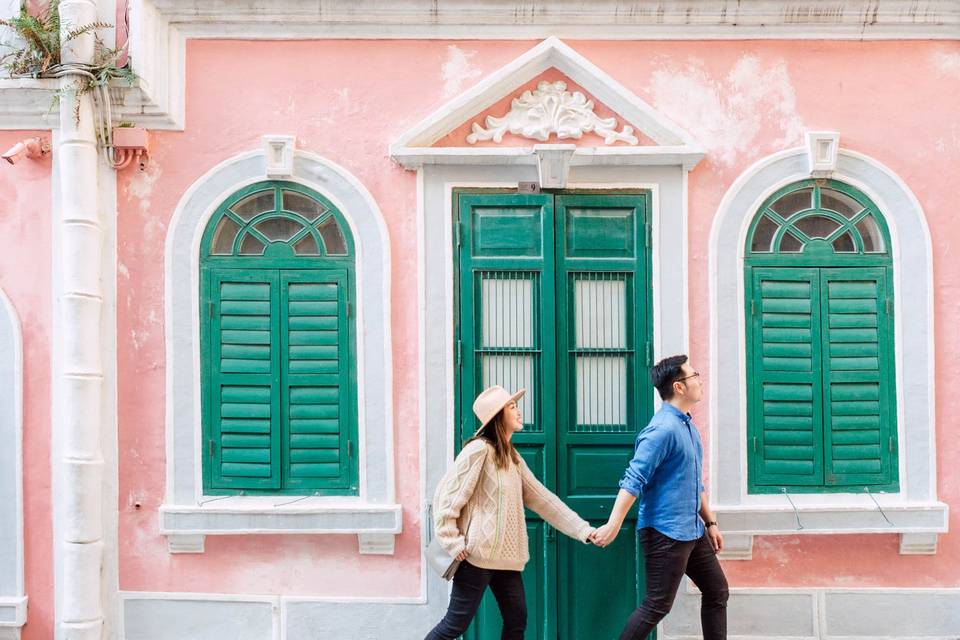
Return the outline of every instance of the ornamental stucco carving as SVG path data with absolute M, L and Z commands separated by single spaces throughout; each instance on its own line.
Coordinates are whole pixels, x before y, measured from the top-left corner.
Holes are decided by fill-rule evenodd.
M 593 132 L 602 137 L 607 145 L 620 141 L 633 145 L 638 144 L 639 140 L 633 133 L 633 127 L 626 125 L 618 132 L 616 117 L 600 118 L 594 112 L 594 102 L 578 91 L 569 92 L 565 81 L 541 81 L 535 91 L 526 91 L 512 101 L 510 111 L 501 117 L 486 116 L 486 129 L 474 121 L 471 134 L 466 137 L 469 144 L 484 140 L 492 140 L 499 143 L 507 132 L 540 141 L 547 141 L 552 133 L 560 139 L 574 138 L 579 139 L 586 132 Z

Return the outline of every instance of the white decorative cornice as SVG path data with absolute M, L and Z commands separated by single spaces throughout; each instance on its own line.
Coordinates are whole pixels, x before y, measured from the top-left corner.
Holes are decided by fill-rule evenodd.
M 632 126 L 619 132 L 614 131 L 615 121 L 603 127 L 601 134 L 633 135 L 634 129 L 654 143 L 642 145 L 591 146 L 577 147 L 569 158 L 569 166 L 602 165 L 680 165 L 691 169 L 704 155 L 703 149 L 688 133 L 558 38 L 550 37 L 445 104 L 400 136 L 390 149 L 391 158 L 406 168 L 414 169 L 426 164 L 539 164 L 532 147 L 463 146 L 453 147 L 437 147 L 433 145 L 468 121 L 551 69 L 557 70 Z M 582 115 L 581 122 L 571 125 L 570 132 L 584 124 Z M 591 115 L 593 105 L 584 100 L 584 108 L 589 104 Z
M 619 140 L 635 146 L 639 141 L 633 133 L 633 127 L 626 125 L 618 132 L 616 117 L 600 118 L 594 111 L 594 102 L 578 91 L 574 92 L 567 91 L 567 84 L 563 81 L 540 81 L 535 91 L 524 91 L 520 97 L 512 99 L 510 111 L 501 117 L 488 115 L 485 120 L 487 129 L 474 122 L 472 126 L 472 133 L 467 136 L 467 143 L 474 144 L 479 141 L 492 140 L 499 143 L 507 132 L 546 143 L 552 134 L 561 139 L 580 139 L 584 133 L 596 132 L 609 145 Z
M 541 39 L 551 36 L 573 39 L 691 39 L 960 39 L 960 6 L 953 0 L 683 0 L 591 0 L 588 4 L 566 0 L 421 0 L 327 0 L 320 2 L 289 0 L 151 0 L 158 14 L 185 31 L 189 37 L 296 39 L 332 37 L 347 38 Z

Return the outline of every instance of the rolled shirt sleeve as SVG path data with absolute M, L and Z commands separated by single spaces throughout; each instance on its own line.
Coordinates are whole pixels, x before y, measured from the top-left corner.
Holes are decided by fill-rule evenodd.
M 620 487 L 636 497 L 641 497 L 645 487 L 668 452 L 672 442 L 672 437 L 669 429 L 661 425 L 650 425 L 641 432 L 636 439 L 634 455 L 625 471 L 624 475 L 619 484 Z

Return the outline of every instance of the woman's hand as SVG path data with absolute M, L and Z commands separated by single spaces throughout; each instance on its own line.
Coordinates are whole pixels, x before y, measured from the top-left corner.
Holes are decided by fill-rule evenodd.
M 468 554 L 466 550 L 461 551 L 456 557 L 457 562 L 458 561 L 464 561 L 467 557 Z

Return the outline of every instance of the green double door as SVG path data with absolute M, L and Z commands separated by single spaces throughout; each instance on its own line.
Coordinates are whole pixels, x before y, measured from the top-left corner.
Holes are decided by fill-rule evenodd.
M 496 383 L 510 390 L 528 389 L 520 403 L 525 427 L 513 440 L 532 471 L 569 506 L 595 525 L 605 522 L 618 492 L 618 482 L 632 453 L 635 434 L 648 420 L 652 410 L 652 393 L 646 377 L 651 351 L 649 228 L 649 193 L 535 193 L 456 191 L 454 201 L 457 314 L 457 442 L 459 447 L 477 429 L 471 403 L 480 390 Z M 527 519 L 531 559 L 523 574 L 529 615 L 527 640 L 616 640 L 628 616 L 639 603 L 644 593 L 642 554 L 631 518 L 612 546 L 602 550 L 565 537 L 528 510 Z M 499 639 L 502 621 L 494 597 L 488 592 L 467 639 Z

